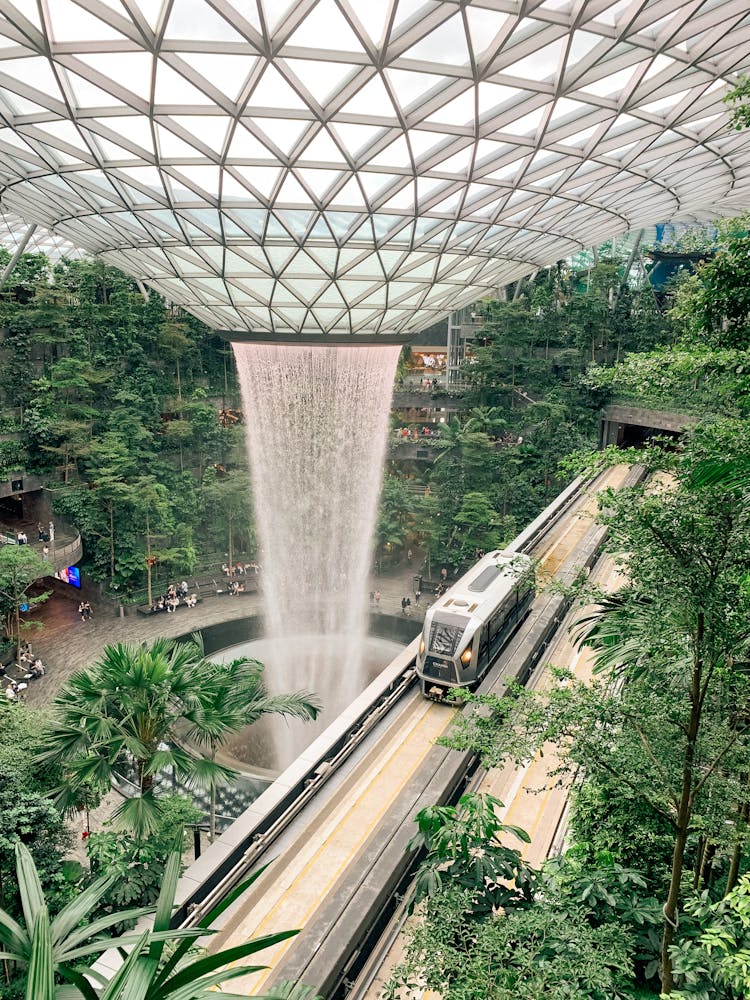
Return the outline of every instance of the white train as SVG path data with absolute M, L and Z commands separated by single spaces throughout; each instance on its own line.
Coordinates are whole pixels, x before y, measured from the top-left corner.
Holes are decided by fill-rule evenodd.
M 483 557 L 440 598 L 427 610 L 416 663 L 423 694 L 434 701 L 451 700 L 451 689 L 463 687 L 473 688 L 482 680 L 518 624 L 527 614 L 534 596 L 534 578 L 532 561 L 528 556 L 504 551 L 495 551 Z

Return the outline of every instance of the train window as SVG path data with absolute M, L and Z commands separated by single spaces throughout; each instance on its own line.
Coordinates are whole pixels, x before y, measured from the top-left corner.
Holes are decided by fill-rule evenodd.
M 430 632 L 430 638 L 429 647 L 430 651 L 442 655 L 451 656 L 453 655 L 464 632 L 464 626 L 455 626 L 442 623 L 434 620 Z
M 479 593 L 484 591 L 502 574 L 502 568 L 495 565 L 488 567 L 484 570 L 472 581 L 468 585 L 468 590 L 475 593 Z

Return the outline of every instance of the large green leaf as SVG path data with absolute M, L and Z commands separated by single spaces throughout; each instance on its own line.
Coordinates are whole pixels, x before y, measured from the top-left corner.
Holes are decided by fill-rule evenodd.
M 35 927 L 36 916 L 40 909 L 45 906 L 43 892 L 34 861 L 29 851 L 21 841 L 17 841 L 15 847 L 17 875 L 23 913 L 26 927 L 31 928 Z
M 54 970 L 55 966 L 54 951 L 47 907 L 42 903 L 37 909 L 33 926 L 31 955 L 27 975 L 26 1000 L 55 1000 Z
M 299 930 L 291 930 L 257 938 L 236 947 L 215 953 L 199 959 L 186 966 L 182 969 L 165 984 L 159 996 L 170 997 L 181 987 L 241 959 L 273 946 L 298 934 Z M 227 969 L 221 974 L 225 976 Z M 247 969 L 248 973 L 253 970 Z

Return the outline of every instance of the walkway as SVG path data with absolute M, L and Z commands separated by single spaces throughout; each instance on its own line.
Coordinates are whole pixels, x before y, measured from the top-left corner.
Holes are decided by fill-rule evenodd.
M 43 629 L 26 633 L 35 654 L 41 657 L 47 668 L 45 677 L 30 683 L 26 698 L 29 704 L 39 706 L 50 702 L 70 674 L 96 660 L 107 643 L 150 641 L 162 636 L 173 637 L 208 626 L 258 613 L 262 610 L 262 597 L 253 594 L 241 595 L 233 598 L 225 594 L 205 598 L 193 609 L 181 608 L 173 614 L 145 616 L 136 613 L 135 608 L 129 608 L 127 617 L 121 618 L 110 601 L 93 605 L 93 619 L 82 623 L 77 613 L 80 592 L 71 590 L 70 595 L 57 593 L 37 611 L 33 619 L 43 623 Z M 384 613 L 396 615 L 401 614 L 401 597 L 409 595 L 412 601 L 412 613 L 421 617 L 429 604 L 425 595 L 420 612 L 414 608 L 413 567 L 405 564 L 371 579 L 370 589 L 381 591 L 380 609 Z M 413 566 L 419 565 L 415 556 Z

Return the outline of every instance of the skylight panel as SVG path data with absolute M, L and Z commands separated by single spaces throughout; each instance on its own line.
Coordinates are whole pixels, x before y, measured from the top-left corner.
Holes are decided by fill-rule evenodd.
M 229 22 L 203 0 L 174 0 L 165 31 L 165 39 L 235 42 L 244 42 L 243 36 L 236 31 Z
M 290 58 L 285 60 L 287 67 L 295 74 L 307 91 L 319 105 L 324 106 L 327 99 L 340 90 L 346 80 L 360 68 L 350 64 L 310 59 L 294 59 Z
M 484 9 L 471 6 L 466 6 L 465 12 L 473 49 L 476 54 L 483 53 L 490 45 L 509 20 L 509 14 Z
M 307 106 L 302 99 L 272 64 L 267 63 L 260 81 L 256 84 L 249 101 L 249 107 L 257 107 L 285 109 L 301 109 Z
M 237 99 L 246 82 L 248 77 L 255 67 L 258 61 L 257 57 L 245 55 L 219 54 L 199 52 L 180 53 L 182 59 L 199 73 L 211 84 L 233 102 Z
M 432 30 L 419 41 L 403 53 L 405 58 L 421 60 L 449 65 L 462 66 L 469 62 L 469 54 L 463 22 L 460 14 L 455 14 L 439 27 Z
M 191 83 L 184 77 L 161 59 L 158 59 L 156 69 L 156 77 L 154 91 L 154 100 L 155 104 L 174 105 L 213 105 L 213 100 Z
M 106 87 L 106 81 L 110 80 L 145 101 L 150 99 L 153 56 L 146 52 L 112 52 L 108 53 L 78 53 L 77 58 L 100 74 L 102 82 L 96 81 L 99 86 Z
M 54 40 L 58 42 L 70 42 L 116 40 L 123 41 L 125 37 L 104 20 L 85 10 L 68 0 L 53 0 L 47 8 Z
M 331 0 L 319 0 L 318 4 L 304 19 L 287 40 L 288 46 L 302 46 L 319 49 L 358 53 L 363 51 L 361 43 L 343 16 L 338 6 Z

